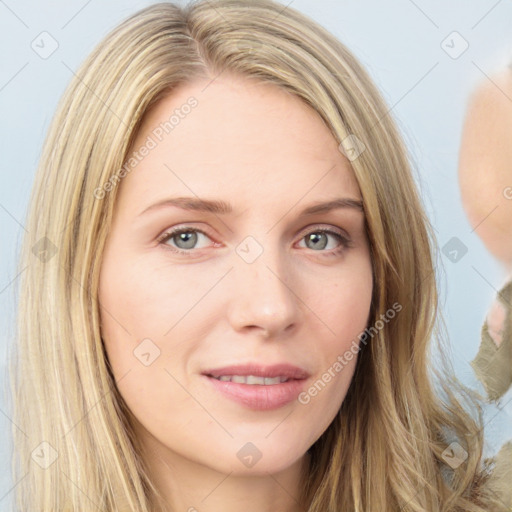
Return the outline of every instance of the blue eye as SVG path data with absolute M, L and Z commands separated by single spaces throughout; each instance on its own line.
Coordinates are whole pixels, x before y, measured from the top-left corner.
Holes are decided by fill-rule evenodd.
M 317 229 L 310 232 L 303 236 L 301 240 L 305 240 L 306 247 L 316 251 L 324 252 L 336 255 L 337 254 L 351 246 L 351 243 L 349 239 L 336 231 L 328 229 Z M 337 246 L 329 248 L 330 250 L 324 251 L 329 244 L 329 237 L 336 239 L 338 243 Z
M 181 228 L 165 233 L 159 240 L 159 242 L 166 245 L 169 240 L 173 241 L 175 245 L 169 247 L 179 253 L 188 253 L 192 249 L 199 249 L 195 247 L 201 235 L 207 238 L 210 238 L 204 232 L 196 228 Z
M 346 249 L 352 246 L 350 239 L 338 232 L 331 229 L 318 228 L 303 235 L 300 240 L 305 242 L 305 247 L 319 253 L 325 253 L 326 256 L 333 256 L 337 255 Z M 201 247 L 196 247 L 202 237 L 212 240 L 205 232 L 197 228 L 187 227 L 181 227 L 165 233 L 158 239 L 158 242 L 175 253 L 184 255 L 191 256 L 194 251 L 208 247 L 208 245 Z M 329 247 L 329 239 L 336 240 L 333 247 Z

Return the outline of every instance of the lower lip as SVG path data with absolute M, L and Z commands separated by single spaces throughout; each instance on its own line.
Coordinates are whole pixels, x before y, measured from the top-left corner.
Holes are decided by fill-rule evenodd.
M 295 400 L 304 387 L 305 379 L 298 380 L 294 379 L 279 384 L 267 385 L 252 385 L 227 381 L 221 381 L 213 377 L 203 376 L 209 380 L 216 389 L 232 400 L 253 410 L 270 410 L 279 408 Z

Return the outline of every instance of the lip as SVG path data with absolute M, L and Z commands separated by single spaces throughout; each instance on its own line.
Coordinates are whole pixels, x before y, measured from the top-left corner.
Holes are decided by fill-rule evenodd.
M 249 364 L 227 366 L 220 368 L 209 369 L 201 372 L 204 375 L 215 377 L 219 377 L 223 375 L 238 375 L 245 376 L 250 375 L 273 378 L 273 377 L 284 376 L 290 379 L 304 379 L 309 377 L 309 373 L 300 367 L 284 363 L 285 364 L 264 365 L 253 363 L 247 363 Z
M 206 370 L 201 373 L 203 378 L 207 379 L 216 390 L 228 398 L 248 408 L 261 411 L 277 409 L 295 400 L 304 387 L 305 382 L 309 375 L 307 371 L 299 367 L 288 364 L 277 364 L 268 366 L 253 363 L 242 365 L 235 365 Z M 270 378 L 284 376 L 291 380 L 279 384 L 269 385 L 252 385 L 219 380 L 215 378 L 223 375 L 237 375 L 244 376 L 251 375 Z

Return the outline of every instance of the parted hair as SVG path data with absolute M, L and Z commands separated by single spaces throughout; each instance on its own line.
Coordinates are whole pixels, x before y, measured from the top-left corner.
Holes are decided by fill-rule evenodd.
M 443 343 L 435 276 L 435 240 L 415 184 L 412 163 L 390 111 L 370 77 L 346 46 L 314 21 L 291 8 L 270 0 L 199 0 L 182 7 L 172 3 L 157 3 L 134 14 L 108 34 L 81 66 L 64 93 L 46 137 L 31 196 L 21 256 L 18 313 L 11 372 L 15 424 L 13 468 L 19 511 L 115 511 L 150 512 L 164 507 L 143 460 L 138 441 L 128 422 L 128 409 L 116 387 L 101 338 L 98 292 L 99 270 L 119 187 L 114 185 L 107 195 L 97 191 L 123 168 L 146 111 L 176 87 L 199 78 L 213 80 L 224 72 L 273 84 L 300 98 L 317 112 L 343 149 L 345 141 L 358 141 L 359 156 L 349 159 L 362 195 L 374 280 L 369 325 L 374 325 L 395 302 L 403 308 L 362 347 L 349 391 L 332 423 L 311 448 L 298 500 L 306 512 L 431 512 L 500 510 L 486 489 L 490 470 L 482 461 L 482 414 L 474 396 L 457 383 L 450 369 L 434 369 L 431 356 L 432 342 Z M 456 442 L 468 457 L 457 467 L 450 467 L 445 451 Z M 44 469 L 30 456 L 36 448 L 56 459 Z

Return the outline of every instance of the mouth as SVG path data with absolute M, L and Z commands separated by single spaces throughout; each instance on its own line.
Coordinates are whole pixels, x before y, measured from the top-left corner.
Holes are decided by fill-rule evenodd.
M 264 377 L 252 375 L 222 375 L 218 377 L 214 377 L 213 375 L 208 375 L 208 376 L 216 379 L 223 382 L 233 382 L 241 384 L 254 385 L 274 385 L 286 382 L 291 379 L 285 376 L 269 377 Z
M 241 378 L 248 380 L 250 382 L 242 382 L 249 384 L 266 384 L 260 379 L 280 379 L 280 381 L 268 382 L 269 384 L 278 383 L 283 381 L 295 379 L 298 380 L 308 378 L 309 374 L 306 370 L 298 366 L 285 363 L 270 365 L 264 365 L 256 363 L 249 363 L 241 365 L 232 365 L 219 368 L 209 369 L 202 372 L 203 375 L 226 381 L 233 379 L 237 382 L 242 383 Z
M 202 376 L 212 384 L 215 390 L 232 401 L 247 408 L 260 411 L 280 408 L 296 399 L 309 375 L 307 371 L 300 367 L 287 364 L 280 364 L 269 366 L 264 366 L 256 364 L 246 364 L 207 370 L 202 372 Z

